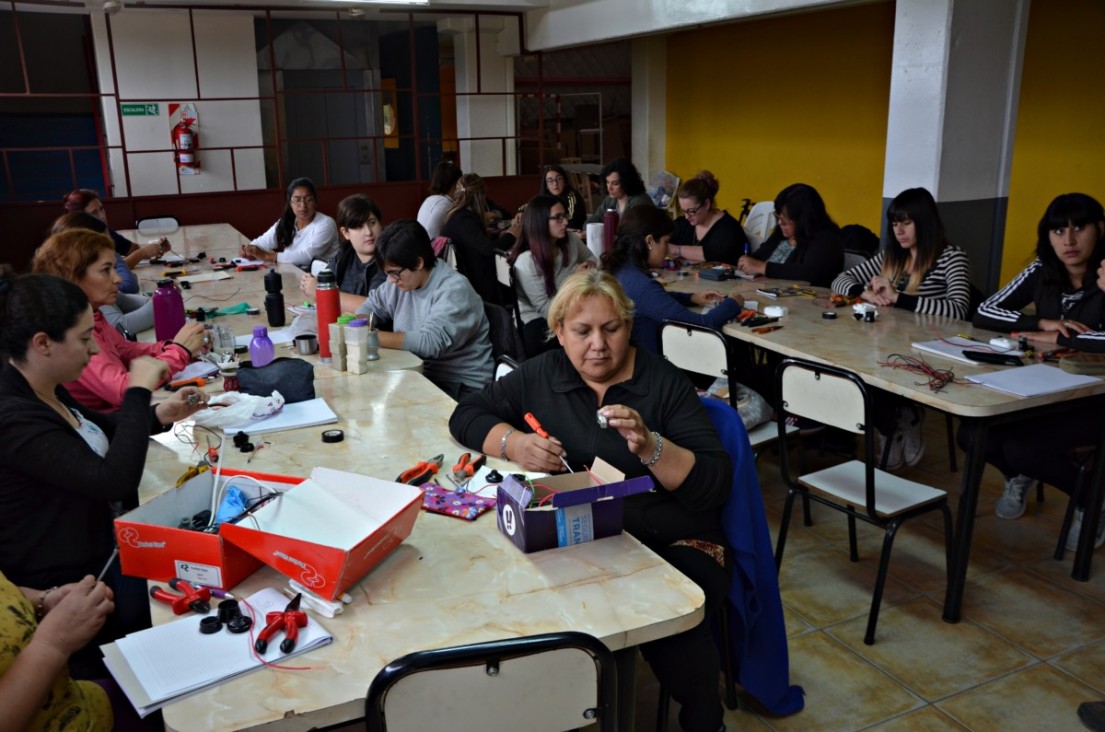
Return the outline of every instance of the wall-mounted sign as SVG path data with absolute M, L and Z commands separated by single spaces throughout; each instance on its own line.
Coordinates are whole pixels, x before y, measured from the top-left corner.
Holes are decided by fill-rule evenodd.
M 150 103 L 128 104 L 121 104 L 121 111 L 123 116 L 160 116 L 159 103 Z

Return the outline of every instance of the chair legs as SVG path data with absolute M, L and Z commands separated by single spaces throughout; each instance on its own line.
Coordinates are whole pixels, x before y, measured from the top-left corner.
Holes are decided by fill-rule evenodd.
M 1065 513 L 1054 556 L 1054 560 L 1064 560 L 1067 540 L 1073 520 L 1074 511 L 1079 502 L 1084 488 L 1085 478 L 1088 471 L 1087 463 L 1082 463 L 1076 481 L 1074 490 L 1071 495 Z M 1038 484 L 1042 487 L 1042 482 Z
M 946 419 L 946 435 L 948 452 L 949 468 L 951 472 L 956 472 L 958 468 L 957 459 L 956 446 L 954 436 L 954 427 L 952 413 L 945 413 Z
M 856 519 L 854 515 L 848 514 L 847 518 L 849 537 L 849 555 L 852 562 L 859 562 Z
M 893 519 L 886 527 L 883 545 L 869 617 L 864 641 L 865 645 L 873 645 L 876 627 L 888 568 L 894 539 L 901 522 Z
M 792 488 L 788 490 L 787 496 L 785 501 L 783 514 L 780 523 L 779 534 L 777 540 L 775 555 L 775 562 L 777 574 L 780 570 L 791 516 L 796 490 Z M 802 496 L 802 497 L 808 507 L 808 497 Z

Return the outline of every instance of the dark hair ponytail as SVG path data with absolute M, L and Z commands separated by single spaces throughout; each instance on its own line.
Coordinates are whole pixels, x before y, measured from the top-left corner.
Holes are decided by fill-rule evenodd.
M 90 305 L 84 293 L 77 285 L 52 275 L 34 274 L 15 276 L 8 272 L 0 274 L 0 357 L 20 363 L 25 361 L 31 339 L 37 332 L 45 332 L 50 339 L 57 342 L 64 340 L 66 331 L 73 327 Z

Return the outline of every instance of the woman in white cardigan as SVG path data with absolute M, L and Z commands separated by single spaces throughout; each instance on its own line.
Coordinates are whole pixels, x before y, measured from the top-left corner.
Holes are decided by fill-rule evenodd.
M 241 255 L 248 258 L 258 259 L 271 263 L 289 263 L 308 270 L 314 259 L 329 261 L 338 251 L 338 234 L 335 220 L 317 210 L 317 193 L 313 182 L 307 178 L 297 178 L 291 182 L 287 190 L 285 210 L 280 219 L 263 234 L 242 248 Z

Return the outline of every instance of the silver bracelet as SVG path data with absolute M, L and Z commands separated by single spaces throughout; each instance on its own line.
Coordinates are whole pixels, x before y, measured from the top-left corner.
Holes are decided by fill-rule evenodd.
M 508 459 L 506 453 L 507 441 L 508 437 L 516 431 L 515 429 L 508 429 L 502 436 L 500 442 L 500 450 L 499 457 L 504 460 Z
M 664 443 L 663 437 L 657 431 L 652 431 L 656 444 L 654 451 L 649 460 L 641 460 L 641 463 L 646 467 L 651 467 L 659 461 L 662 455 Z

